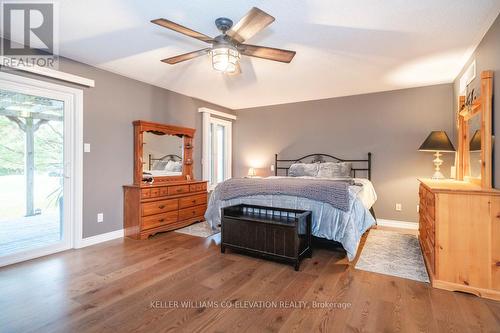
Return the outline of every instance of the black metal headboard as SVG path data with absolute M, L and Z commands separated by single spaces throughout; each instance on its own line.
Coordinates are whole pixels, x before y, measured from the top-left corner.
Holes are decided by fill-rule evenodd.
M 152 168 L 153 163 L 156 161 L 174 161 L 174 162 L 178 161 L 182 161 L 182 158 L 179 156 L 175 154 L 169 154 L 164 156 L 160 158 L 153 158 L 151 154 L 149 154 L 149 170 L 153 169 Z
M 355 177 L 357 176 L 357 172 L 365 172 L 369 180 L 371 180 L 371 175 L 372 153 L 368 153 L 367 159 L 342 159 L 328 154 L 316 153 L 314 154 L 310 154 L 297 159 L 278 159 L 278 154 L 275 154 L 275 162 L 274 166 L 275 172 L 275 176 L 277 176 L 279 170 L 285 170 L 287 177 L 289 169 L 292 164 L 301 162 L 306 163 L 319 163 L 332 161 L 335 162 L 352 162 L 352 176 Z

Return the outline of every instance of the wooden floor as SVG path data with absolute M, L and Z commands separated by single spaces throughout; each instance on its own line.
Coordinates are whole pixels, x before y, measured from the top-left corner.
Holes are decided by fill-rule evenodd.
M 340 251 L 316 250 L 312 258 L 304 261 L 299 272 L 295 272 L 292 267 L 232 253 L 220 254 L 217 236 L 207 239 L 171 232 L 156 236 L 148 241 L 116 240 L 79 250 L 69 251 L 0 269 L 0 332 L 125 332 L 134 331 L 157 332 L 272 332 L 276 331 L 289 332 L 494 332 L 500 332 L 500 303 L 463 294 L 431 289 L 428 284 L 357 270 L 350 266 Z M 302 304 L 290 302 L 306 301 L 306 309 L 292 308 Z M 191 307 L 182 308 L 181 301 L 192 301 Z M 320 308 L 312 308 L 314 300 Z

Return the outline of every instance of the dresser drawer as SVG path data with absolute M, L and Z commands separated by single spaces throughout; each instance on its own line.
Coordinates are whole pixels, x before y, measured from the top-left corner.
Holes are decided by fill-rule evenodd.
M 434 229 L 435 231 L 434 223 L 432 220 L 431 221 L 427 215 L 423 218 L 425 218 L 425 223 L 426 233 L 428 238 L 432 244 L 435 244 L 435 234 Z
M 199 205 L 201 206 L 197 206 L 190 208 L 183 209 L 179 210 L 179 219 L 180 221 L 196 217 L 202 217 L 205 213 L 207 205 Z
M 435 220 L 435 197 L 434 193 L 433 193 L 429 191 L 426 192 L 426 196 L 425 205 L 426 205 L 425 209 L 427 213 L 431 219 Z
M 160 195 L 160 188 L 156 187 L 155 188 L 151 188 L 150 193 L 150 197 L 152 198 L 161 196 Z
M 168 195 L 172 195 L 179 194 L 188 193 L 189 191 L 189 185 L 179 185 L 177 186 L 169 186 L 168 189 Z
M 178 199 L 171 199 L 167 200 L 163 200 L 147 203 L 143 203 L 141 207 L 142 207 L 142 216 L 146 216 L 151 215 L 163 213 L 175 210 L 179 209 L 178 208 Z
M 422 242 L 427 238 L 427 229 L 425 225 L 426 224 L 421 223 L 419 227 L 419 237 Z
M 197 183 L 199 184 L 194 184 L 190 185 L 190 192 L 193 192 L 206 191 L 207 187 L 207 183 Z
M 166 185 L 165 187 L 161 187 L 159 188 L 160 190 L 160 196 L 166 196 L 170 193 L 168 193 L 168 188 Z
M 425 248 L 424 253 L 426 254 L 424 254 L 427 258 L 430 268 L 433 274 L 434 274 L 435 270 L 435 259 L 434 248 L 432 244 L 430 242 L 428 237 L 425 241 L 424 239 L 425 246 L 423 247 Z
M 181 209 L 199 205 L 206 205 L 207 203 L 207 194 L 198 194 L 200 195 L 195 195 L 182 198 L 179 198 L 179 208 Z
M 141 192 L 141 198 L 150 198 L 151 196 L 151 189 L 142 189 Z
M 428 236 L 428 238 L 433 247 L 434 247 L 435 243 L 435 235 L 434 226 L 430 224 L 429 224 L 426 231 Z
M 142 219 L 142 228 L 145 229 L 149 229 L 161 226 L 166 224 L 173 223 L 177 222 L 178 212 L 176 211 L 172 211 L 174 212 L 163 213 L 165 214 L 160 214 L 144 217 Z

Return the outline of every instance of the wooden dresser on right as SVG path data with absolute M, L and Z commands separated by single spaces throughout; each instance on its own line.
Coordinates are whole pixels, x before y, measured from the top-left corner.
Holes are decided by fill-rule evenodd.
M 420 199 L 419 214 L 419 239 L 427 268 L 433 287 L 454 291 L 468 292 L 482 297 L 500 300 L 500 191 L 492 189 L 483 189 L 479 186 L 465 181 L 420 179 L 419 195 Z

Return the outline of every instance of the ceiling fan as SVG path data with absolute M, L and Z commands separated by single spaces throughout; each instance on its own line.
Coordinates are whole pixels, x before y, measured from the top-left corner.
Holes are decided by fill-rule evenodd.
M 215 19 L 215 24 L 222 34 L 213 38 L 166 19 L 162 18 L 150 21 L 156 24 L 210 44 L 212 46 L 206 48 L 161 60 L 161 61 L 172 65 L 207 54 L 211 54 L 212 60 L 212 65 L 215 70 L 227 73 L 241 73 L 239 62 L 241 55 L 243 55 L 287 63 L 291 61 L 297 52 L 286 50 L 268 47 L 246 44 L 244 42 L 262 30 L 273 22 L 275 18 L 258 8 L 254 7 L 233 27 L 233 21 L 228 18 L 222 17 Z

